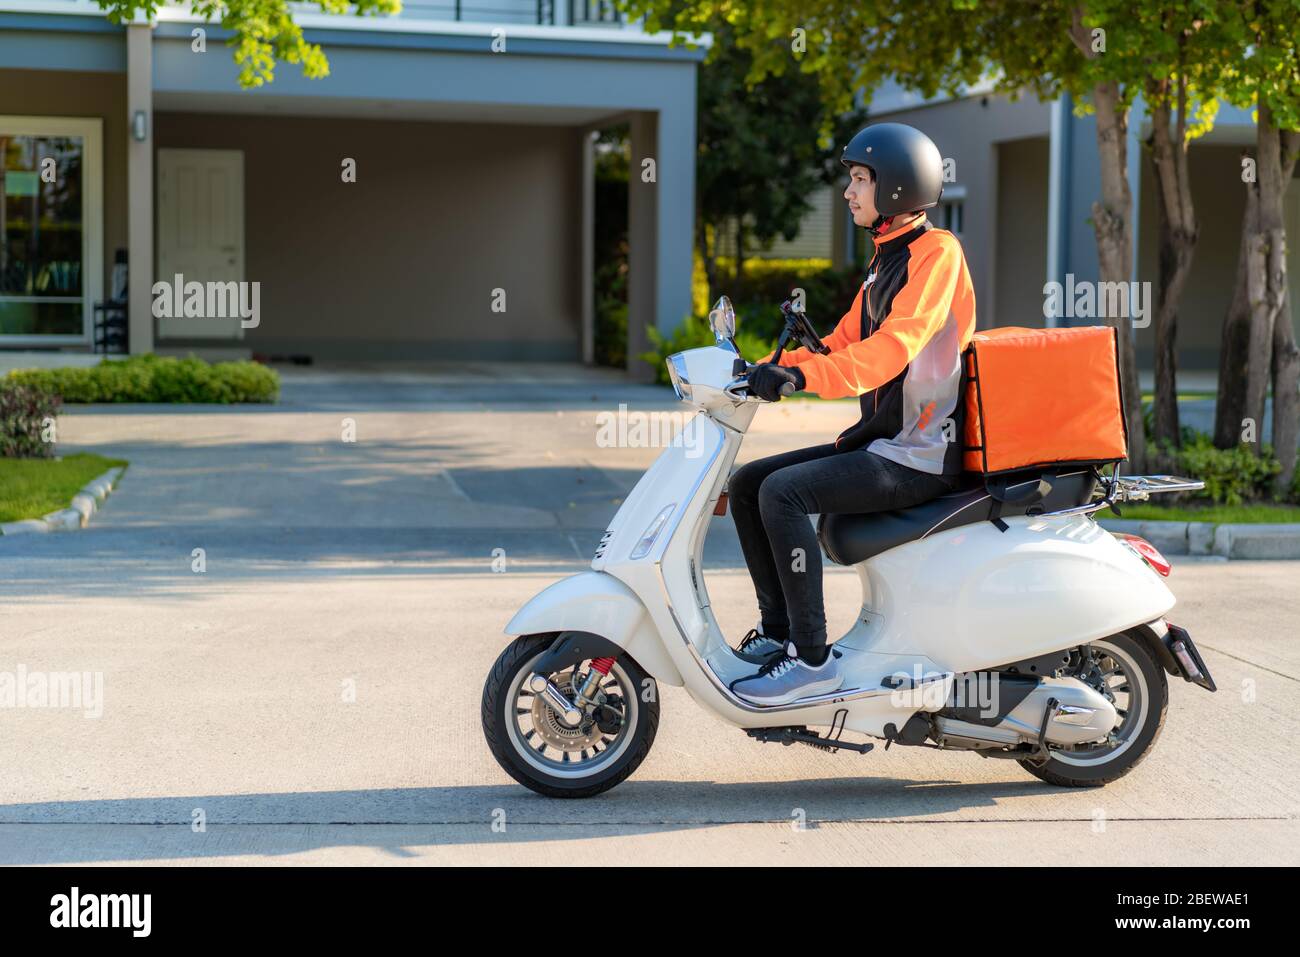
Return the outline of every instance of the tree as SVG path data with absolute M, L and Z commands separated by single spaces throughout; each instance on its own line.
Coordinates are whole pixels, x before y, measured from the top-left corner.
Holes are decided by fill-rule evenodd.
M 747 250 L 756 245 L 768 245 L 779 236 L 793 240 L 804 215 L 812 208 L 808 198 L 819 183 L 833 181 L 838 172 L 836 137 L 820 137 L 823 108 L 817 78 L 802 73 L 771 75 L 756 83 L 749 83 L 753 57 L 733 42 L 732 28 L 721 19 L 713 25 L 714 42 L 709 60 L 700 69 L 698 81 L 698 140 L 696 206 L 697 245 L 703 260 L 711 297 L 720 289 L 717 261 L 724 230 L 731 229 L 735 254 L 734 281 L 740 281 Z M 836 132 L 865 118 L 859 110 L 840 118 Z
M 1252 444 L 1259 450 L 1269 381 L 1273 386 L 1273 449 L 1283 467 L 1275 482 L 1279 493 L 1289 489 L 1295 473 L 1300 413 L 1300 350 L 1297 346 L 1289 309 L 1284 201 L 1300 152 L 1300 0 L 1249 0 L 1237 7 L 1228 21 L 1237 45 L 1236 74 L 1226 97 L 1237 106 L 1256 108 L 1256 155 L 1242 157 L 1245 201 L 1239 259 L 1233 298 L 1223 325 L 1214 443 L 1221 448 L 1232 448 L 1244 440 L 1243 432 L 1253 423 Z
M 1217 15 L 1218 0 L 1162 0 L 1137 5 L 1121 0 L 1094 0 L 1089 9 L 1103 14 L 1121 42 L 1116 54 L 1130 58 L 1135 71 L 1130 82 L 1139 83 L 1153 126 L 1147 141 L 1156 187 L 1159 245 L 1155 328 L 1153 436 L 1156 442 L 1175 447 L 1182 443 L 1177 401 L 1177 312 L 1191 269 L 1199 235 L 1188 167 L 1188 148 L 1193 139 L 1210 130 L 1228 72 L 1235 69 L 1232 46 Z
M 304 75 L 313 79 L 323 78 L 329 74 L 329 64 L 320 46 L 306 41 L 299 26 L 295 22 L 289 0 L 188 0 L 188 5 L 193 12 L 210 23 L 216 21 L 234 34 L 228 45 L 234 47 L 234 60 L 240 66 L 239 81 L 242 88 L 256 87 L 273 81 L 276 61 L 302 65 Z M 359 16 L 378 14 L 391 15 L 401 11 L 401 0 L 314 0 L 324 13 L 335 14 L 352 12 Z M 153 19 L 163 0 L 96 0 L 113 23 L 131 22 L 139 13 Z

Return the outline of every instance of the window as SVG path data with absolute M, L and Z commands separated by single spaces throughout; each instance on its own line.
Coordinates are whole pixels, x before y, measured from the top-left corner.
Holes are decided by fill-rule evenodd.
M 100 297 L 103 265 L 100 231 L 100 195 L 102 176 L 99 120 L 0 116 L 0 344 L 66 344 L 86 341 L 93 302 Z
M 963 231 L 965 187 L 960 185 L 945 186 L 939 207 L 934 218 L 937 225 L 960 237 Z
M 941 207 L 942 215 L 942 227 L 956 235 L 960 236 L 962 229 L 963 204 L 959 201 L 943 203 Z

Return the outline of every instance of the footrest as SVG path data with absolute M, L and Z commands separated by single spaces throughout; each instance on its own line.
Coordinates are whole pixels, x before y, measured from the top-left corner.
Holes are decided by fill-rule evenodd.
M 804 726 L 779 727 L 746 729 L 747 735 L 763 743 L 777 743 L 787 746 L 797 743 L 804 744 L 831 753 L 842 749 L 864 754 L 873 750 L 875 745 L 868 743 L 843 742 L 837 738 L 824 737 Z

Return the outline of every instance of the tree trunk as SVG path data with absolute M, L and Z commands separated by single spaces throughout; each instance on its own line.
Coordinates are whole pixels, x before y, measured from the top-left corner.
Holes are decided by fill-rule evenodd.
M 1289 290 L 1286 269 L 1286 242 L 1284 208 L 1286 192 L 1290 185 L 1300 151 L 1300 130 L 1279 132 L 1279 173 L 1276 206 L 1280 224 L 1277 259 L 1280 267 L 1275 279 L 1280 296 L 1279 309 L 1273 328 L 1272 347 L 1273 420 L 1271 436 L 1275 454 L 1283 468 L 1275 480 L 1275 493 L 1281 498 L 1289 491 L 1295 474 L 1297 455 L 1297 442 L 1300 437 L 1300 348 L 1297 344 L 1289 306 Z
M 1289 491 L 1295 476 L 1297 457 L 1297 437 L 1300 432 L 1300 348 L 1297 344 L 1288 306 L 1289 295 L 1284 291 L 1282 312 L 1274 328 L 1272 369 L 1274 401 L 1273 405 L 1272 438 L 1275 454 L 1282 466 L 1281 472 L 1276 476 L 1274 490 L 1278 498 L 1283 498 Z
M 1273 369 L 1272 356 L 1276 323 L 1290 320 L 1281 313 L 1286 304 L 1286 261 L 1283 201 L 1285 190 L 1281 134 L 1273 124 L 1271 110 L 1263 103 L 1258 106 L 1257 135 L 1257 213 L 1254 232 L 1247 241 L 1245 278 L 1248 319 L 1245 395 L 1245 419 L 1254 426 L 1254 450 L 1260 450 L 1268 387 Z M 1285 170 L 1288 180 L 1294 164 L 1293 158 Z
M 1180 443 L 1176 377 L 1177 371 L 1176 345 L 1177 311 L 1191 269 L 1198 237 L 1187 163 L 1186 120 L 1186 83 L 1179 84 L 1176 126 L 1171 130 L 1171 105 L 1168 95 L 1154 97 L 1152 151 L 1159 217 L 1159 278 L 1154 333 L 1155 343 L 1154 440 L 1177 447 Z M 1159 94 L 1156 84 L 1151 84 L 1148 92 Z
M 1127 127 L 1128 109 L 1122 103 L 1119 85 L 1111 80 L 1094 86 L 1093 99 L 1096 114 L 1101 173 L 1101 200 L 1092 204 L 1092 215 L 1097 242 L 1101 281 L 1128 284 L 1131 280 L 1132 231 L 1131 226 L 1132 196 L 1127 176 Z M 1120 352 L 1120 366 L 1125 414 L 1128 424 L 1128 471 L 1142 471 L 1146 466 L 1146 447 L 1132 323 L 1128 316 L 1110 316 L 1106 321 L 1117 328 Z
M 1254 185 L 1247 183 L 1245 193 L 1245 200 L 1233 297 L 1225 317 L 1222 330 L 1217 394 L 1215 410 L 1214 445 L 1222 449 L 1232 449 L 1242 442 L 1243 421 L 1246 416 L 1246 401 L 1247 355 L 1249 351 L 1250 316 L 1246 278 L 1251 238 L 1258 230 L 1258 194 Z

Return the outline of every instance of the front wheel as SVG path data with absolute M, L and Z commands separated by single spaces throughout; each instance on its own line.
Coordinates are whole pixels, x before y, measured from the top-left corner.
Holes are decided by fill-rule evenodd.
M 534 665 L 556 638 L 555 634 L 520 636 L 503 651 L 489 673 L 483 690 L 481 717 L 487 745 L 500 765 L 512 778 L 529 789 L 549 797 L 573 798 L 590 797 L 612 788 L 632 774 L 649 752 L 657 731 L 659 712 L 656 683 L 628 656 L 619 657 L 599 681 L 596 690 L 577 727 L 570 727 L 528 684 Z M 591 661 L 584 661 L 562 672 L 546 676 L 570 702 L 591 674 Z
M 1128 634 L 1119 634 L 1085 645 L 1086 656 L 1078 664 L 1072 676 L 1084 681 L 1108 698 L 1115 707 L 1120 719 L 1105 741 L 1069 749 L 1054 749 L 1046 764 L 1023 760 L 1019 762 L 1030 773 L 1051 784 L 1068 787 L 1098 787 L 1118 779 L 1138 764 L 1154 745 L 1162 729 L 1168 705 L 1168 686 L 1165 672 L 1144 644 Z

